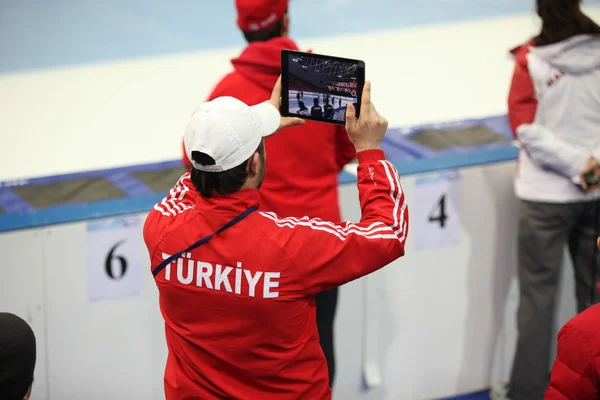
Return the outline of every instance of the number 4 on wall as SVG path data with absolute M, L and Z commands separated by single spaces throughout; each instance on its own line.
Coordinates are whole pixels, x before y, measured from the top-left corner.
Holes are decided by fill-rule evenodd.
M 435 223 L 437 222 L 442 229 L 446 227 L 446 222 L 448 218 L 446 211 L 446 194 L 443 194 L 435 204 L 434 208 L 431 211 L 428 217 L 428 221 L 431 223 Z
M 462 176 L 457 171 L 452 171 L 426 175 L 415 180 L 415 190 L 413 200 L 413 237 L 415 249 L 419 251 L 424 250 L 433 250 L 446 246 L 459 244 L 461 237 L 461 205 L 463 194 Z

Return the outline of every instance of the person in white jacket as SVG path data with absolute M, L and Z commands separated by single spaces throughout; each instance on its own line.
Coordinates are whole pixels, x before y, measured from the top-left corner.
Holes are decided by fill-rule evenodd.
M 542 29 L 539 35 L 526 44 L 513 50 L 516 62 L 508 103 L 510 123 L 521 145 L 515 181 L 515 192 L 520 201 L 518 241 L 518 272 L 520 299 L 517 317 L 518 339 L 509 383 L 499 391 L 492 391 L 492 398 L 527 399 L 543 399 L 549 379 L 551 345 L 554 326 L 555 306 L 565 246 L 567 246 L 574 265 L 578 311 L 582 311 L 598 300 L 594 296 L 597 265 L 596 233 L 599 220 L 600 192 L 597 185 L 588 185 L 583 178 L 589 171 L 600 175 L 600 27 L 582 12 L 579 0 L 537 0 L 537 11 L 542 20 Z

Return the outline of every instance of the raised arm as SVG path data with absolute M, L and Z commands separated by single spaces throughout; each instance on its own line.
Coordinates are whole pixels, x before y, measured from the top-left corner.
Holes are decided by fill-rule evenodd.
M 272 239 L 280 244 L 281 248 L 287 259 L 295 268 L 302 281 L 308 294 L 314 294 L 348 282 L 377 270 L 383 267 L 403 255 L 408 231 L 408 210 L 397 170 L 392 164 L 385 160 L 384 154 L 379 148 L 388 125 L 387 120 L 378 114 L 370 100 L 370 83 L 364 87 L 360 119 L 355 119 L 355 111 L 352 105 L 348 105 L 346 127 L 349 137 L 356 149 L 359 162 L 358 171 L 358 189 L 362 215 L 359 223 L 348 222 L 338 225 L 317 219 L 278 218 L 274 213 L 261 213 L 264 217 L 269 219 L 280 228 L 277 237 Z

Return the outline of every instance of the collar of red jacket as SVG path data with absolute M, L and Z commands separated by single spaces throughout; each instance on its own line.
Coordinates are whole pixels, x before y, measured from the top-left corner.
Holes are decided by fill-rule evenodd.
M 197 193 L 198 197 L 196 203 L 196 209 L 209 210 L 207 211 L 218 213 L 234 213 L 238 214 L 252 207 L 258 207 L 260 203 L 260 195 L 257 189 L 242 189 L 232 194 L 219 195 L 209 198 L 204 198 Z
M 285 37 L 281 37 L 262 42 L 254 42 L 249 44 L 241 53 L 238 58 L 231 60 L 233 66 L 236 71 L 254 82 L 270 91 L 274 85 L 281 72 L 281 50 L 299 50 L 296 44 L 292 39 Z

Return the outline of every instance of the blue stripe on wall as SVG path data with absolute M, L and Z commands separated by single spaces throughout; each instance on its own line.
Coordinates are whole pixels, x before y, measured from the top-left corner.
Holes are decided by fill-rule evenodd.
M 105 178 L 116 186 L 121 190 L 129 197 L 147 196 L 155 193 L 145 184 L 145 183 L 134 177 L 125 172 L 118 172 L 110 174 Z
M 29 211 L 33 211 L 35 209 L 8 188 L 9 187 L 0 187 L 0 207 L 7 213 L 16 213 Z
M 175 0 L 171 1 L 155 0 L 136 1 L 132 0 L 60 0 L 52 1 L 20 0 L 0 1 L 0 74 L 25 70 L 168 54 L 243 45 L 243 38 L 236 28 L 234 4 L 233 0 Z M 369 0 L 368 4 L 361 0 L 293 0 L 290 4 L 292 35 L 299 39 L 370 31 L 379 29 L 398 28 L 501 16 L 516 13 L 533 13 L 535 0 Z M 585 0 L 588 5 L 600 4 L 600 0 Z
M 31 208 L 23 209 L 15 209 L 13 213 L 0 215 L 0 232 L 59 224 L 93 219 L 148 212 L 167 193 L 155 193 L 136 197 L 95 202 L 94 203 L 74 204 L 55 206 L 37 210 Z M 409 162 L 395 163 L 401 176 L 411 175 L 439 170 L 456 169 L 497 162 L 515 160 L 518 150 L 513 147 L 482 149 L 475 152 L 444 155 L 435 158 L 414 160 Z M 349 173 L 342 172 L 339 176 L 339 184 L 355 184 L 357 177 Z M 393 157 L 389 157 L 390 161 L 394 162 Z M 163 164 L 178 163 L 176 161 Z M 37 182 L 44 181 L 43 177 Z

